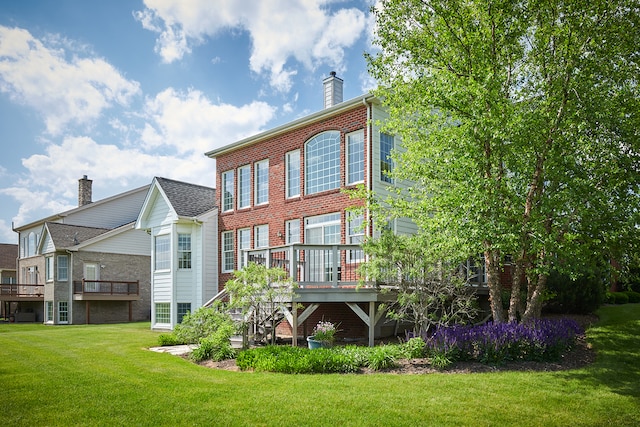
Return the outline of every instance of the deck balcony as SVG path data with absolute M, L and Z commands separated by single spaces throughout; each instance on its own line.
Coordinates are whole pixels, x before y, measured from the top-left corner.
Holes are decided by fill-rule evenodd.
M 84 280 L 73 282 L 74 288 L 73 300 L 96 301 L 135 301 L 140 299 L 140 290 L 139 281 L 117 281 L 95 280 Z
M 0 284 L 0 301 L 9 301 L 14 302 L 25 301 L 44 301 L 44 284 Z

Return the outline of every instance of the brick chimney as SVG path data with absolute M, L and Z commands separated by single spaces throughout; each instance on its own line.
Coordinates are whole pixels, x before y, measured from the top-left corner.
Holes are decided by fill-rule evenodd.
M 336 76 L 336 72 L 332 71 L 329 76 L 323 80 L 324 94 L 324 109 L 328 108 L 340 103 L 343 101 L 343 80 L 337 77 Z
M 78 191 L 78 206 L 83 206 L 92 203 L 92 180 L 87 179 L 87 175 L 85 175 L 79 180 Z

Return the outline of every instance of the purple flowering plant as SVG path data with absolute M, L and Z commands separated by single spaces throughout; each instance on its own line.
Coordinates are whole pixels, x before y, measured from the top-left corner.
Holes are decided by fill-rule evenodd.
M 325 342 L 333 342 L 335 338 L 335 334 L 337 333 L 337 325 L 331 322 L 322 320 L 317 323 L 314 329 L 312 335 L 314 340 Z
M 471 326 L 453 326 L 437 328 L 433 333 L 423 336 L 426 344 L 426 349 L 429 354 L 444 356 L 453 362 L 459 360 L 471 360 L 489 364 L 500 364 L 512 360 L 550 361 L 559 359 L 563 353 L 574 345 L 577 337 L 584 331 L 574 320 L 568 319 L 555 320 L 549 319 L 536 319 L 530 322 L 522 323 L 494 323 L 490 322 L 483 325 Z

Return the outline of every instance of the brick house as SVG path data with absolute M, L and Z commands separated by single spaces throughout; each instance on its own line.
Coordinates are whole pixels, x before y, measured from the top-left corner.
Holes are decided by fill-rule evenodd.
M 358 245 L 364 237 L 376 232 L 373 227 L 362 228 L 364 216 L 348 211 L 350 207 L 362 205 L 362 201 L 350 199 L 344 190 L 361 185 L 383 198 L 390 194 L 389 186 L 401 187 L 407 183 L 394 182 L 386 173 L 394 167 L 389 153 L 399 144 L 394 136 L 383 133 L 377 124 L 388 116 L 375 96 L 368 94 L 342 102 L 342 81 L 333 72 L 324 81 L 324 109 L 284 125 L 206 153 L 211 158 L 216 160 L 216 184 L 219 200 L 219 242 L 220 288 L 232 277 L 232 272 L 251 260 L 284 267 L 300 285 L 295 300 L 305 308 L 287 311 L 286 316 L 294 343 L 299 335 L 308 335 L 320 318 L 339 323 L 344 337 L 367 337 L 371 345 L 375 337 L 393 334 L 395 325 L 386 323 L 379 305 L 394 296 L 380 293 L 374 285 L 357 288 L 358 278 L 355 271 L 364 256 Z M 396 220 L 389 224 L 396 233 L 413 233 L 416 227 L 407 220 Z
M 15 228 L 19 241 L 19 250 L 17 266 L 18 282 L 9 289 L 1 288 L 16 305 L 14 314 L 16 319 L 54 324 L 108 323 L 146 320 L 150 319 L 150 238 L 144 231 L 135 229 L 134 225 L 147 192 L 148 185 L 95 202 L 91 200 L 92 181 L 85 176 L 79 180 L 79 207 Z
M 0 284 L 5 285 L 16 284 L 16 267 L 19 250 L 18 244 L 0 244 Z M 12 310 L 11 306 L 12 304 L 8 297 L 10 293 L 10 286 L 5 286 L 0 289 L 0 318 L 6 319 L 9 318 L 9 314 Z

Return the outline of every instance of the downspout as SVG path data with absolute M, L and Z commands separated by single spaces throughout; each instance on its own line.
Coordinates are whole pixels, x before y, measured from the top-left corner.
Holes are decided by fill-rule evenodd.
M 68 276 L 69 292 L 68 315 L 68 324 L 73 324 L 73 312 L 74 300 L 73 296 L 74 294 L 73 271 L 74 270 L 73 265 L 74 260 L 72 251 L 68 250 L 64 250 L 69 254 L 69 258 L 68 269 L 69 269 Z M 55 295 L 55 280 L 53 292 L 54 296 L 54 324 L 57 324 L 56 318 L 57 312 L 57 308 L 55 302 L 56 300 Z M 85 304 L 89 302 L 86 300 Z

